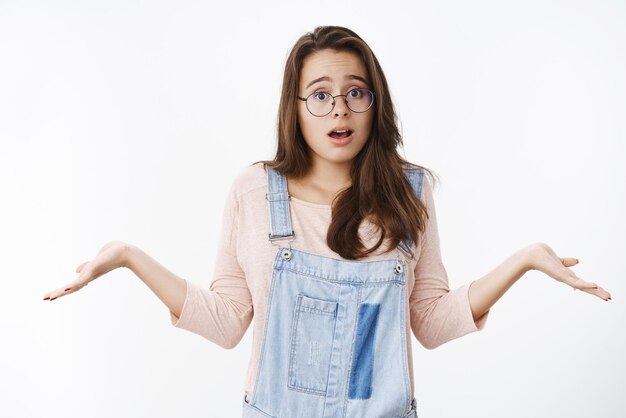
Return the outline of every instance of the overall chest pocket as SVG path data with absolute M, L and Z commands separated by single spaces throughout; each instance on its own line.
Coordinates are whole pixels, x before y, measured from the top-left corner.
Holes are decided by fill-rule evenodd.
M 288 383 L 290 389 L 299 390 L 315 394 L 326 395 L 328 377 L 331 359 L 331 351 L 334 337 L 337 314 L 338 302 L 312 298 L 301 294 L 297 294 L 293 317 L 290 344 Z

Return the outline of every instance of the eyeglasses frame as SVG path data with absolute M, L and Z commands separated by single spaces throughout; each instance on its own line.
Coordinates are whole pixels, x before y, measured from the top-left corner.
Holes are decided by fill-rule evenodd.
M 318 117 L 322 117 L 326 116 L 331 113 L 334 109 L 336 102 L 336 98 L 341 96 L 345 97 L 346 106 L 353 112 L 358 113 L 364 113 L 368 111 L 372 106 L 375 100 L 375 93 L 373 90 L 366 88 L 354 88 L 350 90 L 345 94 L 343 94 L 332 96 L 331 94 L 332 100 L 333 98 L 332 106 L 329 112 L 323 115 L 316 115 L 312 113 L 308 106 L 308 98 L 315 94 L 321 92 L 314 92 L 310 94 L 305 98 L 300 96 L 297 96 L 298 99 L 304 101 L 307 109 L 312 116 Z M 359 112 L 354 110 L 349 106 L 347 96 L 352 90 L 364 90 L 369 91 L 372 95 L 372 101 L 367 109 L 363 111 Z

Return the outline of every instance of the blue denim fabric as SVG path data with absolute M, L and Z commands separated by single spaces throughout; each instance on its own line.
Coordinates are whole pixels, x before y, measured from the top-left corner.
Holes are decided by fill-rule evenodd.
M 302 418 L 366 417 L 377 418 L 417 418 L 415 398 L 411 397 L 406 338 L 406 262 L 399 251 L 396 259 L 372 261 L 358 261 L 339 259 L 308 253 L 291 247 L 294 232 L 291 226 L 286 178 L 271 167 L 265 167 L 268 178 L 268 199 L 271 231 L 268 238 L 278 246 L 274 260 L 260 360 L 252 399 L 243 398 L 243 417 Z M 411 170 L 407 175 L 416 193 L 421 194 L 423 171 Z

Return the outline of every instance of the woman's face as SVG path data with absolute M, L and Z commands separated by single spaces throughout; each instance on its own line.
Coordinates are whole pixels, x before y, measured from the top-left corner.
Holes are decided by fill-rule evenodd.
M 346 105 L 345 96 L 335 98 L 335 106 L 329 114 L 321 117 L 317 117 L 310 113 L 304 101 L 298 99 L 298 119 L 302 134 L 311 152 L 313 164 L 326 163 L 343 164 L 350 163 L 355 156 L 361 151 L 369 137 L 372 125 L 374 105 L 363 113 L 356 113 Z M 354 88 L 366 88 L 371 89 L 366 69 L 362 61 L 356 53 L 352 52 L 323 49 L 312 54 L 305 58 L 301 71 L 298 96 L 306 98 L 313 93 L 323 92 L 333 96 L 346 94 Z M 330 97 L 322 94 L 318 98 Z

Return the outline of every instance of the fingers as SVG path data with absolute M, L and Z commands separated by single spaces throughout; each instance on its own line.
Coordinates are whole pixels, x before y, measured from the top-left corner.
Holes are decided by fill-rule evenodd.
M 565 282 L 571 285 L 575 290 L 579 289 L 587 293 L 592 294 L 606 301 L 612 300 L 610 293 L 605 290 L 594 283 L 589 283 L 576 276 L 573 283 Z
M 555 271 L 552 274 L 554 278 L 567 284 L 573 287 L 575 291 L 577 289 L 583 290 L 588 289 L 597 289 L 598 285 L 595 283 L 591 283 L 584 280 L 577 276 L 574 271 L 566 267 L 577 264 L 578 260 L 574 258 L 559 258 L 559 259 L 564 267 L 557 267 Z
M 83 268 L 89 261 L 85 261 L 76 268 L 76 273 L 80 273 Z
M 586 282 L 586 281 L 574 275 L 572 280 L 571 278 L 569 282 L 565 282 L 571 285 L 570 286 L 574 287 L 574 290 L 578 289 L 583 290 L 589 290 L 598 289 L 598 285 L 595 283 Z
M 55 289 L 55 290 L 44 295 L 43 300 L 49 300 L 51 301 L 57 299 L 58 297 L 65 296 L 78 290 L 87 285 L 88 284 L 81 279 L 78 279 L 62 288 Z
M 611 294 L 599 286 L 597 289 L 583 289 L 584 292 L 594 295 L 606 301 L 612 300 Z
M 67 291 L 59 289 L 55 289 L 54 291 L 50 292 L 44 296 L 43 300 L 49 300 L 51 301 L 56 299 L 61 296 L 63 296 L 67 293 L 65 292 Z
M 575 258 L 567 257 L 565 258 L 559 258 L 562 264 L 566 267 L 570 267 L 575 265 L 579 263 L 579 260 Z
M 87 285 L 94 277 L 94 273 L 92 267 L 86 267 L 92 261 L 90 260 L 84 262 L 77 266 L 76 271 L 79 275 L 77 279 L 65 286 L 65 287 L 56 289 L 44 295 L 43 300 L 49 300 L 51 301 L 79 290 L 83 287 Z
M 578 289 L 599 297 L 606 301 L 612 300 L 610 293 L 609 293 L 600 287 L 595 283 L 586 281 L 577 276 L 572 270 L 568 269 L 563 281 L 571 286 L 572 286 L 574 291 Z M 563 266 L 570 267 L 579 263 L 578 259 L 570 257 L 559 258 Z
M 44 296 L 43 300 L 49 300 L 51 301 L 56 299 L 67 294 L 67 291 L 65 290 L 61 290 L 60 288 L 50 292 Z

